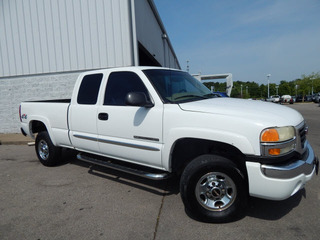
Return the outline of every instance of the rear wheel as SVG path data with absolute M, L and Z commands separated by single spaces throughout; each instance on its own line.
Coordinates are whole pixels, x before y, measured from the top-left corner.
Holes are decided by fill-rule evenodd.
M 229 222 L 242 215 L 244 209 L 247 203 L 247 199 L 248 193 L 245 181 L 243 176 L 235 164 L 227 158 L 216 155 L 202 155 L 189 163 L 185 169 L 181 177 L 180 188 L 181 196 L 187 211 L 200 220 L 208 222 Z
M 52 142 L 48 133 L 49 132 L 40 132 L 37 136 L 36 141 L 35 148 L 37 155 L 38 158 L 41 163 L 46 166 L 53 166 L 57 165 L 60 161 L 61 157 L 61 149 L 58 147 L 54 146 Z

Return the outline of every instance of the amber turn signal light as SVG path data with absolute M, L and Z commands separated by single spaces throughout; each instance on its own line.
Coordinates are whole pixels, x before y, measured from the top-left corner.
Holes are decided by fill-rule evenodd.
M 270 155 L 280 155 L 281 151 L 279 148 L 274 148 L 276 149 L 269 149 L 268 151 Z
M 279 141 L 279 135 L 277 130 L 275 129 L 268 129 L 264 131 L 261 137 L 261 141 L 266 142 L 275 142 Z

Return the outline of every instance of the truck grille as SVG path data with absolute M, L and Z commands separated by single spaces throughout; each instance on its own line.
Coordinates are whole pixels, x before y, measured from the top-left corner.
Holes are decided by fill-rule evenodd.
M 308 131 L 308 128 L 306 124 L 304 124 L 299 130 L 299 132 L 301 143 L 302 148 L 304 148 L 306 139 L 306 135 Z

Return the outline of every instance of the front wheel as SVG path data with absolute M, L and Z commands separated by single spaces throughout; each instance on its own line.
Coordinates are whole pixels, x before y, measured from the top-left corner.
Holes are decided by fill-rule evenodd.
M 53 166 L 57 165 L 60 161 L 61 157 L 61 149 L 58 147 L 54 146 L 52 142 L 48 133 L 49 132 L 39 132 L 37 136 L 35 146 L 36 153 L 39 160 L 44 166 Z
M 181 177 L 180 188 L 181 196 L 187 211 L 200 220 L 208 222 L 229 222 L 242 215 L 242 213 L 246 206 L 248 193 L 245 181 L 243 176 L 235 164 L 227 158 L 216 155 L 202 155 L 190 162 L 185 169 Z

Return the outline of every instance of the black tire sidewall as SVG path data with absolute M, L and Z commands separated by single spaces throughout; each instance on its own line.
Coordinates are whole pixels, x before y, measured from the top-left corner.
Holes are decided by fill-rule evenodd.
M 54 166 L 58 164 L 60 160 L 60 157 L 61 149 L 55 146 L 54 146 L 48 133 L 49 132 L 42 132 L 38 133 L 35 144 L 35 150 L 38 158 L 41 163 L 45 166 Z M 46 142 L 49 150 L 49 156 L 47 160 L 42 159 L 39 153 L 39 145 L 42 140 Z
M 181 177 L 180 187 L 180 191 L 182 199 L 188 212 L 198 219 L 207 222 L 228 222 L 233 220 L 236 218 L 241 216 L 246 205 L 248 192 L 244 179 L 241 173 L 233 162 L 227 158 L 216 155 L 203 155 L 198 157 L 189 163 L 185 169 Z M 211 211 L 203 207 L 197 200 L 195 192 L 196 185 L 201 177 L 210 172 L 220 172 L 225 174 L 232 179 L 236 187 L 237 193 L 236 198 L 230 207 L 222 211 Z

